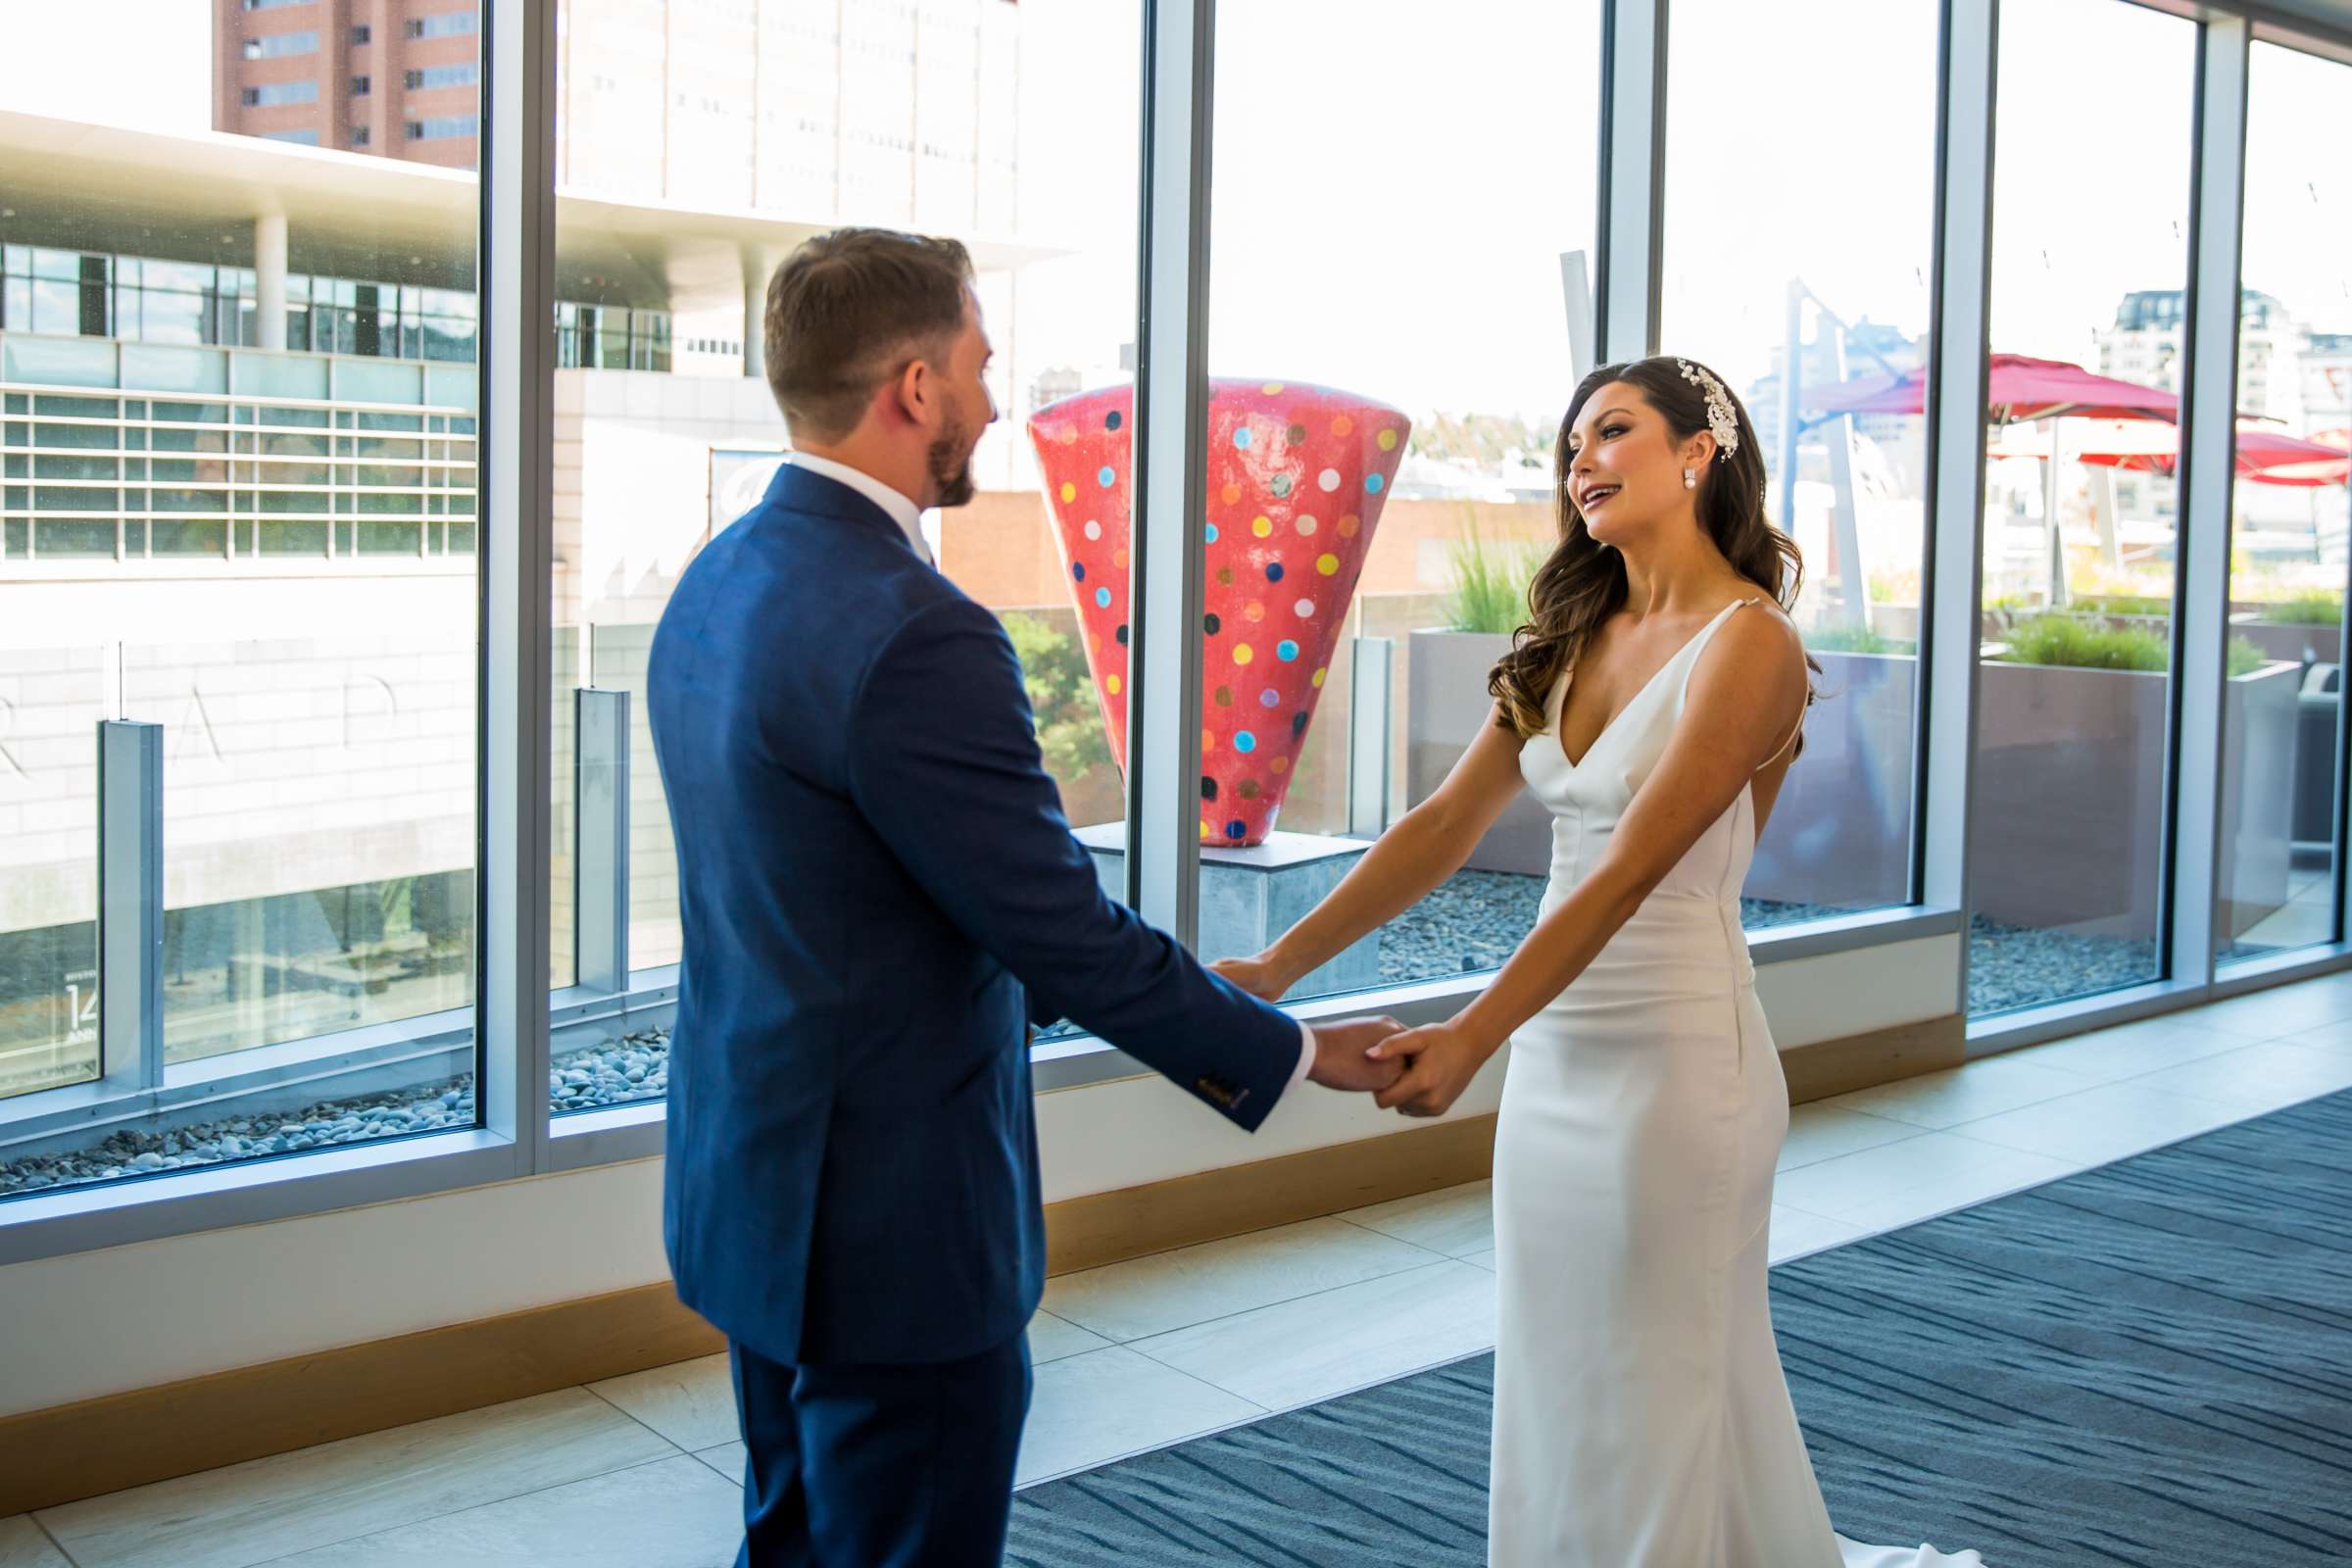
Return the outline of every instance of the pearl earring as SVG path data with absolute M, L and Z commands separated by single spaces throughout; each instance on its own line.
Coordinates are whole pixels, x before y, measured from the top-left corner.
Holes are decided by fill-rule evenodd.
M 1696 482 L 1694 469 L 1687 466 L 1683 471 L 1683 483 L 1687 490 L 1695 489 Z

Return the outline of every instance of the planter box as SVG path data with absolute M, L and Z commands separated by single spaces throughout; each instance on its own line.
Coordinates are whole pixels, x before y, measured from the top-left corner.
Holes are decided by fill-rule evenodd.
M 1433 795 L 1487 721 L 1492 703 L 1487 684 L 1492 667 L 1510 648 L 1508 634 L 1414 630 L 1407 637 L 1406 807 L 1415 806 Z M 1467 863 L 1469 868 L 1533 875 L 1548 875 L 1553 852 L 1549 809 L 1525 790 L 1515 797 L 1483 838 Z
M 1981 668 L 1975 839 L 1970 868 L 1972 906 L 1989 919 L 2024 927 L 2147 940 L 2158 931 L 2165 799 L 2163 771 L 2168 696 L 2164 674 L 1984 662 Z M 2292 772 L 2281 763 L 2291 750 L 2296 668 L 2273 662 L 2228 683 L 2225 705 L 2224 838 L 2219 891 L 2230 934 L 2243 931 L 2285 902 Z
M 2258 648 L 2267 659 L 2304 663 L 2315 662 L 2337 663 L 2341 662 L 2341 629 L 2338 625 L 2294 623 L 2231 617 L 2230 635 L 2243 638 Z
M 1881 636 L 1916 644 L 1919 640 L 1920 611 L 1916 603 L 1874 602 L 1868 606 L 1868 625 Z
M 1760 842 L 1744 889 L 1746 897 L 1825 907 L 1873 907 L 1901 903 L 1908 897 L 1917 657 L 1817 652 L 1822 673 L 1814 679 L 1821 698 L 1807 713 L 1804 752 L 1788 769 Z

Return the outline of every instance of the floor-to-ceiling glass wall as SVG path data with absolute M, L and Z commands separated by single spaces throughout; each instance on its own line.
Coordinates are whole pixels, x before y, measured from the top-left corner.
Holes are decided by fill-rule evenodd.
M 2120 0 L 2039 0 L 2002 10 L 1998 59 L 1978 749 L 1968 872 L 1972 912 L 1968 1011 L 1977 1016 L 2095 994 L 2161 977 L 2168 784 L 2167 739 L 2174 589 L 2181 521 L 2179 488 L 2167 466 L 2125 460 L 2175 451 L 2183 367 L 2198 36 L 2195 24 Z

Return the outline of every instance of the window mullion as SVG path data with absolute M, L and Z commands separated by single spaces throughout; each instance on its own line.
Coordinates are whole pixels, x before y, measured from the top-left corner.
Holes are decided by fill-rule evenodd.
M 480 453 L 482 613 L 482 760 L 479 1019 L 483 1119 L 490 1129 L 513 1141 L 518 1172 L 541 1169 L 548 1132 L 551 710 L 552 438 L 553 434 L 552 313 L 555 225 L 553 187 L 554 0 L 497 0 L 484 19 L 480 373 L 485 419 Z
M 2244 163 L 2250 30 L 2243 19 L 2221 17 L 2205 22 L 2200 32 L 2197 147 L 2191 214 L 2192 252 L 2187 303 L 2180 481 L 2181 513 L 2171 755 L 2175 789 L 2170 866 L 2170 976 L 2178 982 L 2210 983 L 2216 960 L 2216 899 L 2223 832 L 2235 828 L 2221 821 L 2231 536 Z
M 1955 1011 L 1967 1011 L 1967 868 L 1973 807 L 1983 551 L 1985 423 L 1998 0 L 1946 0 L 1943 24 L 1931 365 L 1926 406 L 1931 522 L 1922 595 L 1921 693 L 1915 808 L 1920 897 L 1926 904 L 1962 909 L 1963 935 L 1956 971 Z
M 1200 642 L 1206 540 L 1194 520 L 1205 516 L 1207 286 L 1214 0 L 1148 0 L 1145 15 L 1143 190 L 1133 493 L 1136 501 L 1128 752 L 1127 899 L 1146 919 L 1191 944 L 1197 938 L 1201 703 Z

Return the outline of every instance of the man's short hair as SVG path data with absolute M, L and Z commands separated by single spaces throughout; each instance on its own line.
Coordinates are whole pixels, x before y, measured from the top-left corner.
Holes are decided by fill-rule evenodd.
M 765 368 L 771 390 L 793 431 L 824 441 L 846 436 L 858 422 L 878 386 L 915 357 L 941 360 L 963 324 L 966 293 L 973 273 L 969 254 L 958 240 L 855 226 L 824 233 L 804 243 L 776 270 L 767 288 L 763 327 Z

